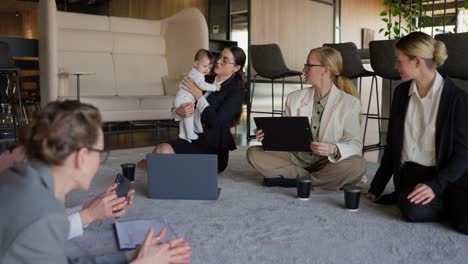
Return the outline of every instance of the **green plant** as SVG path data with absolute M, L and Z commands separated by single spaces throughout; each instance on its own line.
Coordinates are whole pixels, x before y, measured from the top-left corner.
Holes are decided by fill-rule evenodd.
M 431 0 L 415 0 L 411 1 L 405 0 L 383 0 L 382 5 L 386 8 L 379 14 L 381 21 L 385 22 L 385 27 L 381 28 L 378 33 L 384 32 L 385 37 L 396 38 L 401 37 L 412 31 L 421 29 L 425 27 L 437 27 L 444 26 L 446 22 L 445 17 L 434 24 L 433 23 L 433 19 L 428 15 L 428 9 L 433 1 Z M 436 28 L 435 32 L 454 33 L 446 30 L 441 30 Z M 468 9 L 468 2 L 464 2 L 461 8 Z M 455 21 L 450 21 L 451 23 Z
M 403 0 L 383 0 L 382 4 L 387 9 L 380 13 L 380 18 L 386 25 L 385 27 L 380 29 L 378 33 L 384 32 L 385 37 L 394 38 L 401 37 L 413 30 L 428 26 L 430 26 L 432 21 L 430 17 L 426 15 L 427 13 L 427 7 L 424 6 L 422 0 L 409 1 Z

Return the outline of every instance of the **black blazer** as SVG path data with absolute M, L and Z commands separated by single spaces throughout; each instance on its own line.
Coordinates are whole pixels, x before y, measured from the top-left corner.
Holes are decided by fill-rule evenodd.
M 221 85 L 220 91 L 212 92 L 207 98 L 207 100 L 210 105 L 204 109 L 201 115 L 201 120 L 205 137 L 209 145 L 214 148 L 219 152 L 236 149 L 236 143 L 230 131 L 231 127 L 241 112 L 244 95 L 244 89 L 241 85 L 240 81 L 233 75 L 230 79 L 225 80 Z M 212 83 L 214 80 L 214 76 L 206 77 L 206 81 Z
M 435 142 L 436 146 L 436 176 L 431 180 L 425 182 L 433 191 L 437 195 L 443 194 L 446 189 L 451 187 L 462 188 L 468 192 L 468 94 L 457 86 L 448 78 L 446 78 L 441 96 L 436 122 Z M 396 191 L 399 192 L 400 188 L 400 180 L 401 158 L 403 149 L 404 127 L 405 118 L 410 97 L 408 95 L 410 87 L 411 81 L 403 83 L 396 88 L 392 105 L 387 136 L 387 144 L 378 170 L 372 182 L 369 192 L 377 196 L 381 195 L 392 175 Z

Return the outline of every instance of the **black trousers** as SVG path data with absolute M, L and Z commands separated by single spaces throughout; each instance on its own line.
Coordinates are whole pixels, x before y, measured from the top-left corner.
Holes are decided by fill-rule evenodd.
M 438 221 L 447 218 L 455 229 L 463 233 L 468 234 L 468 192 L 459 187 L 452 185 L 447 188 L 443 195 L 437 196 L 428 204 L 424 205 L 411 203 L 407 197 L 413 190 L 416 185 L 425 181 L 432 179 L 436 175 L 436 171 L 435 167 L 427 167 L 416 163 L 408 162 L 404 164 L 401 173 L 401 177 L 400 190 L 398 198 L 398 204 L 403 217 L 412 222 L 427 222 Z

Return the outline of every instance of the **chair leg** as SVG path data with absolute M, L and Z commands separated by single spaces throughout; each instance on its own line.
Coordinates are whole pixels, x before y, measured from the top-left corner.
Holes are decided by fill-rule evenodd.
M 370 111 L 371 100 L 373 92 L 373 88 L 374 80 L 377 82 L 375 75 L 374 77 L 373 75 L 371 83 L 371 87 L 369 95 L 368 104 L 367 108 L 366 119 L 364 128 L 363 141 L 363 146 L 365 146 L 365 142 L 366 134 L 367 130 L 368 122 Z
M 16 83 L 18 96 L 18 100 L 20 111 L 20 119 L 19 123 L 22 125 L 25 125 L 24 120 L 25 122 L 24 110 L 22 104 L 21 96 L 21 92 L 19 78 L 19 73 L 17 72 L 15 73 L 16 77 Z M 26 125 L 28 124 L 26 121 Z
M 274 81 L 275 80 L 271 79 L 271 90 L 272 94 L 271 92 L 272 104 L 272 110 L 271 113 L 273 118 L 274 116 Z
M 362 89 L 362 77 L 359 77 L 359 92 L 358 90 L 359 95 L 359 99 L 361 99 Z
M 378 129 L 378 136 L 379 140 L 378 143 L 378 147 L 380 147 L 381 143 L 381 118 L 380 111 L 379 94 L 378 85 L 376 82 L 376 89 L 377 107 L 377 111 Z
M 251 116 L 253 101 L 255 87 L 256 81 L 256 76 L 257 78 L 258 74 L 256 74 L 253 79 L 252 88 L 251 92 L 249 96 L 249 101 L 247 105 L 247 131 L 246 135 L 247 139 L 247 143 L 250 140 L 251 136 L 250 132 L 251 128 Z
M 281 111 L 280 115 L 283 116 L 284 110 L 284 95 L 285 83 L 285 79 L 283 76 L 282 81 L 282 90 L 281 105 Z

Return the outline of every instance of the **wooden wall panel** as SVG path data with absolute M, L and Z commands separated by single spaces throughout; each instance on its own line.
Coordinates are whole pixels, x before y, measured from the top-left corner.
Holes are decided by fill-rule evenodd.
M 109 0 L 109 15 L 113 16 L 124 17 L 129 17 L 129 15 L 130 7 L 129 9 L 130 4 L 129 0 Z
M 0 36 L 7 37 L 15 37 L 33 39 L 37 39 L 38 35 L 37 28 L 37 10 L 18 10 L 20 15 L 16 17 L 16 10 L 10 10 L 0 9 Z
M 385 23 L 381 21 L 379 16 L 380 12 L 384 10 L 381 0 L 342 0 L 342 27 L 341 42 L 354 42 L 358 48 L 362 48 L 361 33 L 361 28 L 369 28 L 375 30 L 375 39 L 384 39 L 384 35 L 378 33 L 379 29 L 385 26 Z
M 324 43 L 333 41 L 334 30 L 333 29 L 333 6 L 308 0 L 291 0 L 287 1 L 275 0 L 256 0 L 251 2 L 251 44 L 260 44 L 277 43 L 281 48 L 285 61 L 289 68 L 296 70 L 302 70 L 307 55 L 310 49 L 320 46 Z
M 208 0 L 110 0 L 109 4 L 110 8 L 109 12 L 111 16 L 118 16 L 149 19 L 163 19 L 173 15 L 185 8 L 192 7 L 198 8 L 207 19 L 208 15 Z

